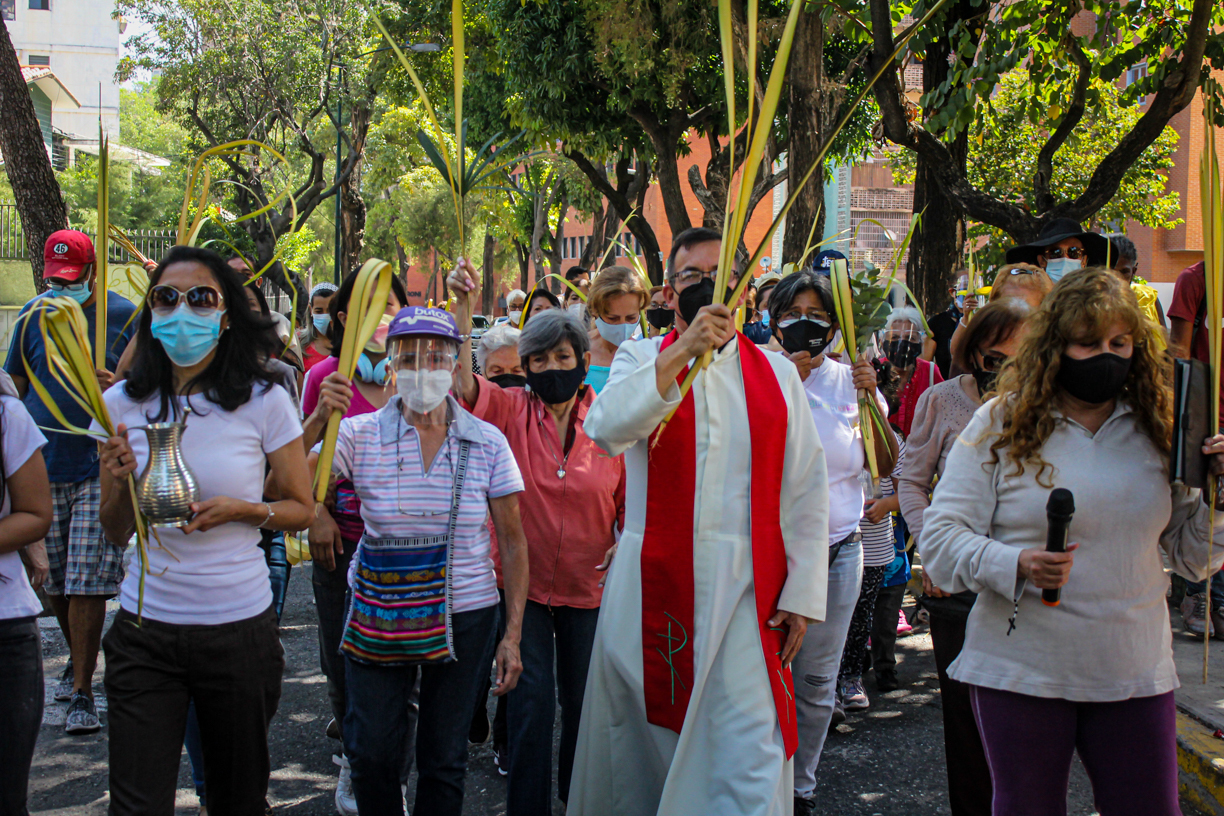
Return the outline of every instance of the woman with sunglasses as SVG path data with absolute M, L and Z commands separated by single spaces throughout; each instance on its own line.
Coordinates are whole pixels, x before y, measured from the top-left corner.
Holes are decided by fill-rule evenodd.
M 1004 363 L 1016 353 L 1032 310 L 1026 302 L 1015 297 L 994 301 L 979 311 L 953 347 L 953 364 L 969 372 L 930 388 L 918 401 L 898 487 L 899 507 L 920 552 L 924 513 L 930 505 L 931 491 L 944 470 L 949 453 L 975 412 L 994 389 L 995 378 Z M 989 771 L 970 705 L 967 686 L 948 677 L 947 670 L 963 646 L 968 615 L 977 595 L 968 591 L 950 595 L 935 586 L 924 569 L 922 604 L 928 611 L 941 692 L 950 803 L 953 816 L 990 816 L 991 792 Z
M 799 741 L 794 763 L 795 813 L 805 815 L 814 812 L 817 767 L 834 714 L 838 671 L 853 612 L 859 596 L 863 561 L 859 524 L 864 510 L 860 475 L 867 464 L 857 405 L 858 388 L 876 395 L 882 412 L 887 413 L 887 404 L 877 388 L 876 371 L 870 362 L 860 361 L 849 366 L 828 359 L 824 353 L 837 326 L 830 278 L 809 269 L 786 276 L 774 287 L 770 299 L 772 335 L 799 370 L 824 452 L 828 476 L 830 557 L 825 621 L 810 625 L 792 669 L 794 674 Z M 875 450 L 881 473 L 892 472 L 897 458 L 896 439 L 876 435 Z M 801 681 L 797 678 L 824 678 L 820 683 Z
M 464 410 L 449 393 L 459 356 L 460 337 L 451 314 L 436 308 L 407 307 L 396 316 L 387 336 L 396 393 L 380 411 L 342 420 L 331 474 L 351 480 L 361 497 L 365 530 L 350 570 L 351 598 L 341 643 L 347 679 L 347 705 L 343 733 L 358 809 L 365 814 L 400 813 L 403 742 L 411 727 L 410 699 L 419 678 L 420 708 L 416 726 L 418 781 L 413 813 L 461 816 L 470 716 L 494 656 L 497 664 L 496 697 L 513 690 L 522 669 L 519 650 L 528 577 L 526 546 L 517 504 L 524 483 L 504 434 Z M 498 595 L 487 524 L 491 514 L 501 552 L 507 609 L 505 636 L 496 643 Z
M 330 299 L 328 332 L 331 356 L 311 367 L 306 376 L 302 399 L 303 421 L 303 442 L 307 451 L 319 440 L 333 411 L 339 409 L 346 418 L 371 413 L 385 406 L 393 393 L 385 337 L 392 318 L 408 301 L 401 279 L 393 276 L 381 325 L 361 353 L 355 378 L 351 381 L 338 372 L 339 358 L 349 317 L 348 308 L 359 270 L 353 270 Z M 320 666 L 326 678 L 332 717 L 326 733 L 343 744 L 342 725 L 346 708 L 345 668 L 339 649 L 343 629 L 348 567 L 364 530 L 359 499 L 350 480 L 340 478 L 310 526 L 308 537 L 312 562 L 312 585 L 319 624 Z M 357 816 L 349 765 L 342 750 L 333 755 L 333 762 L 340 768 L 334 800 L 340 816 Z M 412 733 L 405 738 L 403 780 L 405 784 L 412 761 Z
M 1015 298 L 1024 302 L 1033 310 L 1037 309 L 1055 285 L 1043 269 L 1028 263 L 1014 263 L 1005 265 L 996 272 L 988 299 L 989 304 L 1005 299 Z M 973 318 L 967 314 L 958 324 L 952 337 L 952 346 L 955 347 L 961 343 L 961 339 L 968 330 Z M 954 358 L 950 367 L 950 375 L 959 376 L 971 373 L 972 369 L 962 369 Z
M 119 434 L 102 443 L 101 522 L 110 540 L 128 542 L 136 527 L 127 477 L 144 469 L 150 454 L 146 434 L 127 430 L 158 422 L 186 422 L 180 450 L 200 485 L 201 500 L 192 505 L 193 519 L 183 527 L 163 527 L 147 552 L 148 570 L 131 569 L 121 588 L 121 608 L 104 641 L 110 729 L 109 750 L 111 810 L 118 815 L 172 811 L 189 700 L 198 708 L 210 807 L 219 813 L 263 814 L 270 766 L 267 745 L 268 725 L 278 706 L 284 660 L 258 528 L 295 531 L 308 525 L 314 513 L 298 415 L 290 397 L 262 362 L 271 352 L 266 322 L 251 311 L 239 277 L 212 251 L 182 246 L 171 249 L 153 274 L 137 330 L 139 348 L 127 379 L 110 388 L 103 397 Z M 266 471 L 279 499 L 263 501 Z

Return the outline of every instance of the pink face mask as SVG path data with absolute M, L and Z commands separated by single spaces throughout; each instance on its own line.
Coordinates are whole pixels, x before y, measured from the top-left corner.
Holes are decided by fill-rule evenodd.
M 382 353 L 386 351 L 386 345 L 388 332 L 393 318 L 391 315 L 383 315 L 378 326 L 370 340 L 365 344 L 365 350 L 374 353 Z

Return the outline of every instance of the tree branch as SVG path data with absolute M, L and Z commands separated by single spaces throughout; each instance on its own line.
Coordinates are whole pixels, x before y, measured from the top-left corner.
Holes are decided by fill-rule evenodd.
M 1037 169 L 1033 182 L 1037 213 L 1043 213 L 1051 209 L 1055 203 L 1051 190 L 1054 156 L 1082 119 L 1085 109 L 1085 96 L 1090 83 L 1091 65 L 1074 36 L 1068 31 L 1063 42 L 1065 53 L 1079 68 L 1072 94 L 1072 99 L 1065 115 L 1039 152 L 1037 159 Z

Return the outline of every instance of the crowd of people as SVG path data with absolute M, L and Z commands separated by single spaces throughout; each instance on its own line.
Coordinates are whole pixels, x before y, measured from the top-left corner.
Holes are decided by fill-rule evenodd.
M 758 277 L 736 304 L 716 297 L 721 235 L 701 227 L 676 235 L 658 287 L 627 267 L 568 270 L 561 298 L 543 286 L 506 295 L 507 314 L 472 341 L 477 270 L 461 258 L 448 278 L 451 310 L 411 305 L 398 278 L 350 379 L 339 365 L 358 276 L 311 289 L 302 332 L 269 307 L 245 260 L 177 246 L 151 267 L 143 303 L 106 293 L 106 365 L 96 373 L 115 432 L 110 436 L 57 381 L 34 306 L 48 296 L 76 300 L 93 336 L 99 301 L 95 255 L 87 235 L 61 230 L 45 246 L 46 292 L 24 307 L 0 383 L 0 814 L 25 814 L 29 769 L 43 714 L 42 589 L 72 655 L 54 687 L 71 735 L 102 728 L 92 690 L 100 650 L 105 653 L 111 813 L 173 813 L 181 749 L 187 750 L 203 814 L 265 814 L 272 729 L 285 660 L 277 631 L 289 575 L 285 536 L 306 533 L 338 776 L 334 801 L 339 815 L 461 814 L 469 744 L 492 741 L 510 816 L 551 815 L 557 797 L 573 816 L 814 814 L 825 743 L 835 725 L 901 684 L 895 641 L 915 625 L 902 608 L 912 573 L 922 567 L 917 612 L 929 623 L 942 701 L 948 801 L 953 816 L 1064 813 L 1072 752 L 1082 757 L 1101 814 L 1179 815 L 1168 572 L 1184 577 L 1183 624 L 1190 633 L 1224 633 L 1223 599 L 1224 513 L 1211 528 L 1213 496 L 1169 482 L 1172 356 L 1207 359 L 1202 263 L 1181 274 L 1167 317 L 1138 271 L 1134 244 L 1057 218 L 987 277 L 962 269 L 949 278 L 949 307 L 928 319 L 902 300 L 856 359 L 847 355 L 829 273 L 842 254 L 825 250 L 806 269 Z M 182 455 L 201 488 L 189 522 L 159 529 L 144 567 L 124 557 L 138 525 L 129 483 L 151 460 L 147 428 L 178 422 Z M 1045 506 L 1054 487 L 1075 494 L 1067 551 L 1047 552 Z M 330 473 L 319 473 L 328 420 L 341 414 Z M 1224 473 L 1224 434 L 1201 441 L 1214 473 Z M 103 637 L 106 601 L 116 596 L 121 608 Z M 327 479 L 327 500 L 315 504 L 312 479 Z M 551 761 L 560 708 L 559 757 Z

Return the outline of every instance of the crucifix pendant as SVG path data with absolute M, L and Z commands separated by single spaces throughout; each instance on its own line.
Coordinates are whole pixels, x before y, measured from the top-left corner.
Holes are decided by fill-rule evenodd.
M 557 474 L 558 478 L 564 478 L 566 474 L 565 470 L 563 468 L 557 470 Z

